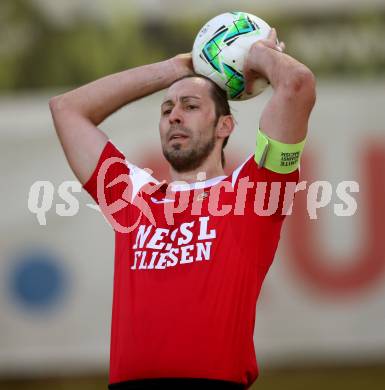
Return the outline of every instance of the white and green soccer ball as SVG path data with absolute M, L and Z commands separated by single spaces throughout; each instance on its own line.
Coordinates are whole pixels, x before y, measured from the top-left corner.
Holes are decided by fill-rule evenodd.
M 207 22 L 201 29 L 197 35 L 193 45 L 192 56 L 194 69 L 196 73 L 204 75 L 208 77 L 226 91 L 229 100 L 245 100 L 258 95 L 269 85 L 266 79 L 262 78 L 256 79 L 253 85 L 253 90 L 251 94 L 244 94 L 244 88 L 243 65 L 247 54 L 253 43 L 261 39 L 266 39 L 271 29 L 265 21 L 256 16 L 249 13 L 241 12 L 228 12 L 219 15 Z

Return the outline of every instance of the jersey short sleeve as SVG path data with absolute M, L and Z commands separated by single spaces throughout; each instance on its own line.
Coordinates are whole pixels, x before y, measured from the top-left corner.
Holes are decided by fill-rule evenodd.
M 140 168 L 126 160 L 124 156 L 109 140 L 100 155 L 97 165 L 89 180 L 82 186 L 91 196 L 100 207 L 100 210 L 114 229 L 122 233 L 130 231 L 131 222 L 136 221 L 143 208 L 145 205 L 141 201 L 143 192 L 150 192 L 162 185 L 146 170 Z
M 101 198 L 98 195 L 98 176 L 99 178 L 99 182 L 103 184 L 103 189 L 106 203 L 109 204 L 117 200 L 122 198 L 123 193 L 126 189 L 127 185 L 127 181 L 122 180 L 114 184 L 114 180 L 118 179 L 121 174 L 128 179 L 130 172 L 130 170 L 123 154 L 109 141 L 108 141 L 100 155 L 97 165 L 88 181 L 82 187 L 88 192 L 99 206 Z M 103 175 L 104 173 L 104 177 L 100 177 Z
M 258 208 L 266 210 L 270 207 L 274 208 L 275 199 L 278 197 L 277 207 L 270 215 L 278 217 L 283 220 L 286 212 L 291 206 L 295 192 L 295 188 L 299 179 L 299 168 L 292 172 L 285 174 L 274 172 L 264 167 L 259 166 L 255 160 L 254 155 L 251 155 L 244 163 L 233 172 L 232 182 L 237 192 L 242 191 L 242 187 L 245 187 L 248 182 L 250 186 L 253 185 L 253 190 L 248 192 L 248 200 L 254 204 L 253 209 Z M 269 202 L 271 203 L 269 207 Z

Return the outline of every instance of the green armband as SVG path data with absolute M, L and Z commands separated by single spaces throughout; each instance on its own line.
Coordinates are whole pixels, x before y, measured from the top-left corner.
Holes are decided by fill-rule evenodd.
M 259 167 L 264 167 L 274 172 L 285 174 L 295 171 L 298 167 L 300 162 L 300 158 L 305 144 L 305 139 L 299 143 L 293 144 L 287 144 L 270 138 L 259 129 L 258 128 L 257 137 L 257 142 L 255 155 L 254 157 Z

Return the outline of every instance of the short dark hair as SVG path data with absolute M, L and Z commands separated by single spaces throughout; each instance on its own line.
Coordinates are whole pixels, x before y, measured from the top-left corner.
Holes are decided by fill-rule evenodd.
M 211 86 L 210 91 L 210 95 L 215 105 L 216 123 L 217 125 L 220 116 L 225 115 L 231 115 L 231 109 L 227 97 L 227 93 L 208 77 L 203 75 L 197 74 L 192 74 L 190 75 L 186 75 L 179 78 L 174 81 L 171 85 L 175 83 L 184 79 L 191 78 L 201 78 L 207 80 Z M 222 167 L 225 167 L 225 162 L 224 149 L 228 142 L 229 136 L 227 136 L 224 140 L 222 145 L 221 158 Z

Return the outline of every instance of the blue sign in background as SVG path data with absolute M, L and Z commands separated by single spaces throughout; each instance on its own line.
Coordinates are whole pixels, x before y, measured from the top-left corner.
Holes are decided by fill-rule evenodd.
M 30 311 L 44 311 L 52 309 L 63 301 L 68 291 L 69 285 L 69 278 L 68 271 L 64 265 L 63 260 L 54 252 L 46 248 L 32 247 L 12 254 L 9 262 L 8 277 L 7 281 L 10 298 L 20 306 Z

